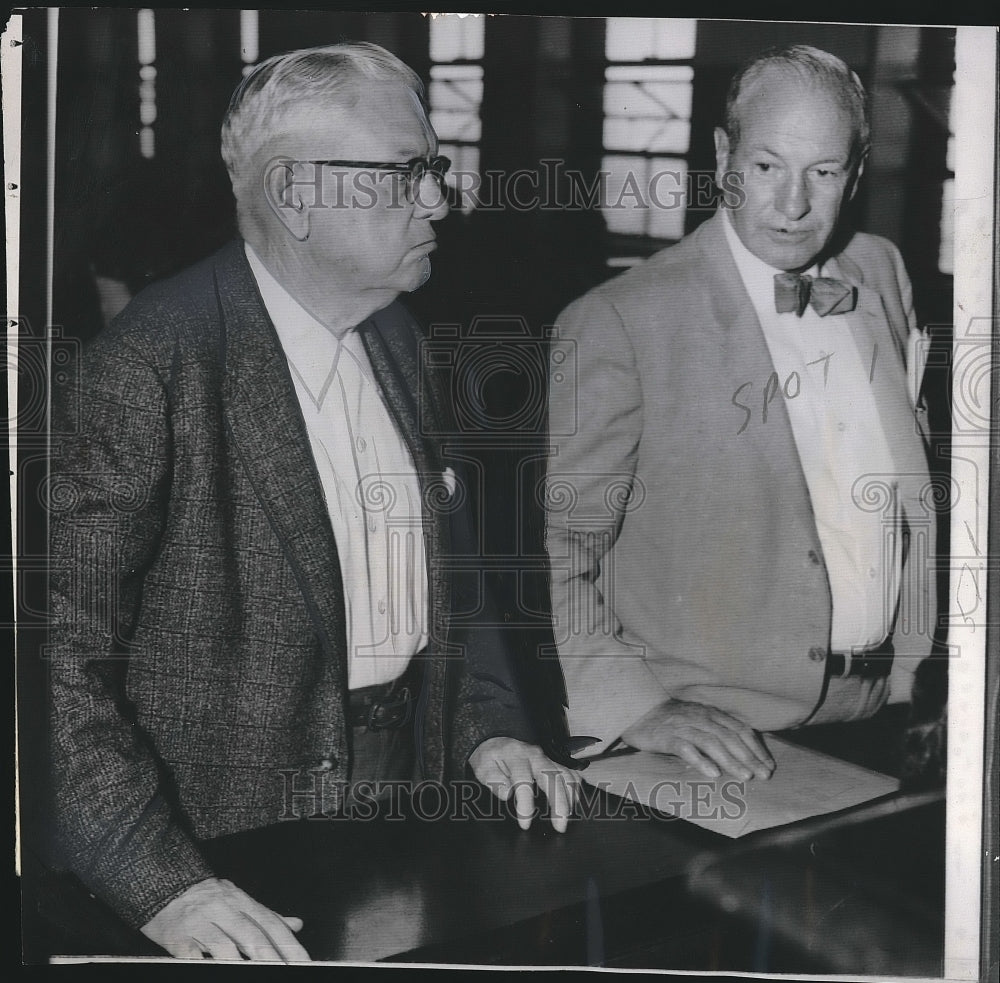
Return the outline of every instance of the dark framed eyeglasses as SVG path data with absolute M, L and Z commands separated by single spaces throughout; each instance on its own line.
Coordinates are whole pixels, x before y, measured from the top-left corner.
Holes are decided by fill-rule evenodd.
M 415 201 L 417 190 L 424 178 L 429 176 L 433 178 L 442 194 L 446 194 L 445 177 L 451 165 L 451 161 L 447 156 L 437 155 L 428 157 L 415 157 L 405 162 L 380 162 L 349 160 L 314 160 L 302 162 L 318 166 L 330 166 L 401 174 L 404 178 L 406 197 L 411 204 Z

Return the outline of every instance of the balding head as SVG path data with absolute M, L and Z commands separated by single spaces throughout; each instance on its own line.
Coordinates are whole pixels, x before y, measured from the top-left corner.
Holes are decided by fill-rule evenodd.
M 833 99 L 850 121 L 854 133 L 852 154 L 853 162 L 857 163 L 867 155 L 870 145 L 870 124 L 867 94 L 857 75 L 840 59 L 829 53 L 804 44 L 771 49 L 749 61 L 734 76 L 729 87 L 726 104 L 725 126 L 731 149 L 739 145 L 742 109 L 778 81 L 792 81 L 805 87 L 824 91 Z M 823 120 L 816 120 L 816 126 L 823 126 Z

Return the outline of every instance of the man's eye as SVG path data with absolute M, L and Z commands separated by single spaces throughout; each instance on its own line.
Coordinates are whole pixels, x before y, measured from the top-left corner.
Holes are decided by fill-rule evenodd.
M 384 172 L 382 176 L 386 182 L 386 186 L 391 189 L 392 194 L 402 194 L 406 192 L 409 187 L 409 183 L 410 175 L 405 172 L 393 171 L 391 172 Z
M 816 176 L 822 179 L 830 179 L 837 176 L 837 171 L 826 168 L 817 168 L 814 172 Z
M 766 173 L 770 171 L 772 166 L 769 162 L 762 161 L 758 161 L 755 165 L 757 171 L 761 173 Z

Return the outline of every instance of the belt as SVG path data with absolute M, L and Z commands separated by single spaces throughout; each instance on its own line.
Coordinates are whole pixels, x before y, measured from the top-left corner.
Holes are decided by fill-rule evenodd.
M 419 694 L 423 668 L 419 653 L 412 658 L 403 674 L 388 683 L 369 686 L 349 691 L 347 725 L 352 728 L 365 727 L 371 731 L 397 729 L 404 727 L 412 720 L 415 706 Z
M 835 678 L 845 678 L 851 676 L 866 678 L 877 678 L 889 675 L 895 651 L 890 636 L 877 647 L 857 652 L 829 652 L 826 662 L 828 676 Z

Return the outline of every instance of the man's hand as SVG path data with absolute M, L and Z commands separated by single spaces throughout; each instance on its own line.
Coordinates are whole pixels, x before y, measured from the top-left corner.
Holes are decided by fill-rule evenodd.
M 495 737 L 482 742 L 470 756 L 469 763 L 478 781 L 487 786 L 495 796 L 505 801 L 513 794 L 518 823 L 522 829 L 529 829 L 534 813 L 534 790 L 536 784 L 546 794 L 550 807 L 553 827 L 558 832 L 565 831 L 579 792 L 580 780 L 577 773 L 550 760 L 539 747 L 506 737 Z
M 744 781 L 755 777 L 769 779 L 775 767 L 774 760 L 755 731 L 742 721 L 716 708 L 692 702 L 670 700 L 653 709 L 620 736 L 625 743 L 642 750 L 677 755 L 710 778 L 719 778 L 723 770 Z
M 309 955 L 292 934 L 302 929 L 302 919 L 278 915 L 252 898 L 227 880 L 209 878 L 193 885 L 158 912 L 140 931 L 174 956 L 181 958 L 199 958 L 207 956 L 217 959 L 279 960 L 285 962 L 310 961 Z

